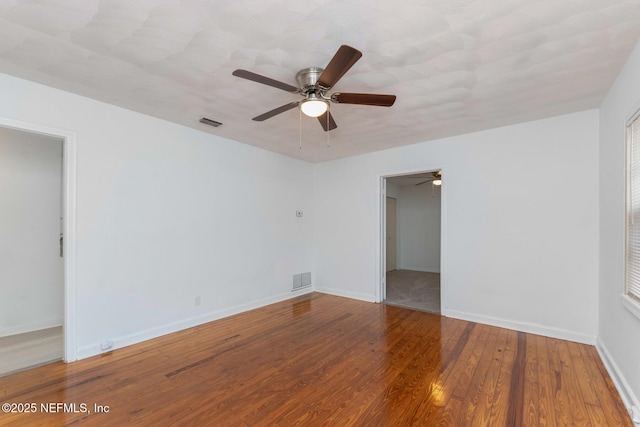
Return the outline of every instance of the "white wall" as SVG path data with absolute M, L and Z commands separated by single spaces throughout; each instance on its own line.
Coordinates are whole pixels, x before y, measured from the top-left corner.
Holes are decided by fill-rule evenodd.
M 118 347 L 234 312 L 291 296 L 293 274 L 312 270 L 312 167 L 306 163 L 161 120 L 5 75 L 0 75 L 0 117 L 77 132 L 77 326 L 79 357 L 99 353 L 99 343 L 110 338 Z M 194 296 L 201 296 L 201 307 L 194 307 Z M 304 218 L 296 218 L 295 209 L 304 209 Z
M 389 197 L 396 198 L 397 200 L 400 196 L 400 187 L 392 183 L 387 181 L 386 185 L 387 195 Z
M 624 282 L 624 255 L 625 147 L 625 123 L 640 106 L 640 44 L 635 49 L 600 107 L 600 211 L 600 294 L 599 349 L 607 362 L 627 404 L 633 403 L 640 408 L 640 368 L 638 364 L 640 357 L 640 320 L 621 304 Z
M 4 336 L 62 325 L 63 313 L 63 267 L 59 252 L 60 216 L 61 206 L 62 140 L 50 138 L 44 136 L 0 128 L 0 288 L 2 295 L 0 299 L 0 336 Z
M 401 269 L 418 271 L 435 272 L 440 272 L 440 243 L 441 191 L 439 186 L 433 186 L 429 183 L 418 186 L 412 185 L 400 187 L 398 203 L 398 219 L 399 237 L 398 260 Z
M 442 168 L 446 178 L 443 185 L 443 235 L 442 270 L 444 314 L 585 342 L 595 342 L 598 317 L 598 194 L 592 190 L 597 187 L 598 149 L 598 111 L 583 112 L 347 158 L 315 165 L 314 252 L 317 290 L 372 301 L 378 299 L 379 257 L 379 176 Z

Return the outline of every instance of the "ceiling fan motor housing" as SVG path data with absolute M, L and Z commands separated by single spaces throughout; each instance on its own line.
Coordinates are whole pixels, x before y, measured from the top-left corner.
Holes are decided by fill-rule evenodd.
M 322 92 L 322 90 L 316 85 L 318 80 L 324 69 L 317 67 L 310 67 L 300 70 L 296 75 L 296 80 L 300 88 L 302 94 L 307 94 L 313 92 Z

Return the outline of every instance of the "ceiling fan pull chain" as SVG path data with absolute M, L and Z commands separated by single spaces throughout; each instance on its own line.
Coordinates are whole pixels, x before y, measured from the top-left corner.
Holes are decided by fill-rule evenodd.
M 326 136 L 326 144 L 327 148 L 330 148 L 330 140 L 329 142 L 330 135 L 329 137 L 330 132 L 327 130 L 331 129 L 329 127 L 329 119 L 330 115 L 328 110 L 325 114 L 326 118 L 326 127 L 327 131 L 325 132 Z
M 299 148 L 301 151 L 302 147 L 302 112 L 300 108 L 299 110 Z

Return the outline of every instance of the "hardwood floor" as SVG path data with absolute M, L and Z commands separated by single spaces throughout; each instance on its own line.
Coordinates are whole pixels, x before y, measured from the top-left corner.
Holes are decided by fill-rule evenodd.
M 0 425 L 116 425 L 309 426 L 558 426 L 563 425 L 632 426 L 622 403 L 594 347 L 447 318 L 423 312 L 314 293 L 70 364 L 54 363 L 0 378 L 0 403 L 37 404 L 36 413 L 0 413 Z M 56 403 L 76 404 L 76 413 L 63 411 Z M 94 404 L 108 406 L 108 412 L 94 413 Z M 41 406 L 55 409 L 59 413 L 43 412 Z M 83 403 L 91 413 L 83 412 Z

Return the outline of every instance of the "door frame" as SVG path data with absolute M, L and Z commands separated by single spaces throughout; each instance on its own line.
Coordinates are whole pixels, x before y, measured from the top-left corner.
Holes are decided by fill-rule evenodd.
M 0 127 L 61 139 L 63 143 L 63 165 L 62 206 L 64 241 L 63 239 L 64 293 L 64 309 L 63 332 L 64 341 L 63 360 L 68 363 L 77 360 L 77 304 L 76 293 L 77 289 L 76 274 L 77 239 L 76 228 L 77 160 L 77 137 L 76 132 L 0 117 Z
M 397 270 L 398 263 L 397 250 L 397 205 L 398 200 L 396 197 L 392 197 L 386 194 L 385 201 L 385 274 L 388 272 L 386 263 L 387 259 L 387 239 L 386 241 L 388 228 L 387 219 L 387 211 L 389 199 L 393 199 L 395 202 L 394 206 L 396 219 L 395 230 L 396 234 L 395 238 L 396 242 L 396 250 L 395 259 L 396 261 L 394 270 L 395 269 Z
M 424 173 L 429 173 L 434 171 L 441 170 L 444 177 L 441 187 L 441 217 L 440 226 L 441 230 L 440 247 L 440 274 L 441 296 L 441 315 L 444 315 L 447 307 L 448 295 L 446 282 L 448 277 L 447 271 L 448 267 L 447 258 L 447 229 L 446 225 L 447 215 L 447 203 L 446 164 L 442 163 L 427 166 L 422 168 L 407 169 L 390 171 L 385 173 L 379 173 L 377 187 L 379 200 L 377 213 L 376 266 L 376 276 L 375 303 L 381 303 L 386 297 L 386 199 L 387 195 L 386 186 L 386 178 Z

